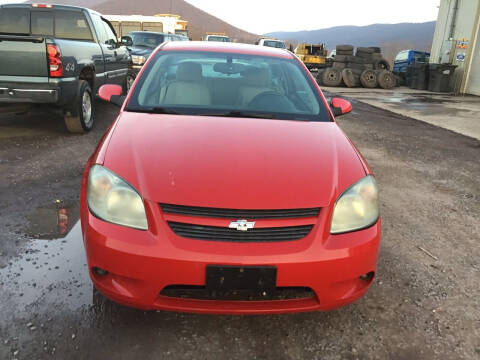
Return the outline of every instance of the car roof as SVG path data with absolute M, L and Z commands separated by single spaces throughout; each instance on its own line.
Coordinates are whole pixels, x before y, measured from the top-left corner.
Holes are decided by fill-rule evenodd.
M 273 48 L 269 47 L 262 47 L 255 45 L 239 43 L 205 42 L 207 41 L 190 41 L 186 42 L 170 42 L 166 43 L 161 47 L 162 51 L 195 51 L 202 52 L 206 51 L 211 52 L 222 52 L 254 55 L 275 57 L 282 58 L 293 59 L 294 57 L 291 53 L 284 49 Z
M 284 41 L 279 39 L 263 38 L 259 41 L 272 41 L 281 42 L 283 43 Z
M 61 10 L 71 10 L 86 11 L 92 14 L 103 16 L 102 14 L 96 11 L 86 7 L 82 7 L 73 5 L 61 4 L 52 4 L 48 2 L 44 2 L 40 1 L 39 2 L 33 3 L 14 3 L 0 4 L 1 9 L 2 8 L 33 8 L 35 9 L 32 4 L 47 4 L 52 5 L 52 8 L 51 8 L 47 10 L 52 10 L 56 9 Z M 40 10 L 45 12 L 45 8 L 37 8 Z
M 149 31 L 142 31 L 138 30 L 140 31 L 132 31 L 127 34 L 144 34 L 142 33 L 148 34 L 165 35 L 176 35 L 174 34 L 170 34 L 161 32 Z

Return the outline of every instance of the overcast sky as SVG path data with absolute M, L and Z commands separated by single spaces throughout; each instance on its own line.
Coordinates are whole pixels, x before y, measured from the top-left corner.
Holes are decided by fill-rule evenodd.
M 191 4 L 235 26 L 250 32 L 261 34 L 274 31 L 288 31 L 311 30 L 343 25 L 366 25 L 377 23 L 422 22 L 436 20 L 440 0 L 296 0 L 290 1 L 268 0 L 186 0 Z M 22 2 L 18 0 L 0 0 L 0 3 Z
M 422 22 L 436 20 L 438 12 L 438 7 L 440 0 L 298 0 L 289 1 L 268 0 L 186 0 L 191 4 L 235 26 L 251 32 L 260 34 L 275 31 L 288 31 L 311 30 L 343 25 L 366 25 L 377 23 Z

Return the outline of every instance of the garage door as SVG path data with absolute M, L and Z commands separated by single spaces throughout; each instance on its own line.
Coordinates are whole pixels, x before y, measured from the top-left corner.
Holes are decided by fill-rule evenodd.
M 467 85 L 466 93 L 472 94 L 480 96 L 480 25 L 477 31 L 476 43 L 476 47 L 472 53 L 473 57 L 471 65 L 470 73 Z

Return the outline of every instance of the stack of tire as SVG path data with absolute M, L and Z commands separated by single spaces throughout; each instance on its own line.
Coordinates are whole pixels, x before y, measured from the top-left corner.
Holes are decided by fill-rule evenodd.
M 317 80 L 324 85 L 336 87 L 342 85 L 342 81 L 348 87 L 356 87 L 375 88 L 378 86 L 385 89 L 392 89 L 396 84 L 396 78 L 390 70 L 390 64 L 383 58 L 380 47 L 358 47 L 354 56 L 354 47 L 351 45 L 338 45 L 336 48 L 336 53 L 331 66 L 318 73 Z

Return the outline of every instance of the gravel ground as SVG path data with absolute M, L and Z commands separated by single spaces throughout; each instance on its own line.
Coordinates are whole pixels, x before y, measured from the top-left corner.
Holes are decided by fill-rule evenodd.
M 0 327 L 0 359 L 128 359 L 135 358 L 208 359 L 476 359 L 480 358 L 480 161 L 480 142 L 464 136 L 354 101 L 354 112 L 339 119 L 339 124 L 358 147 L 376 174 L 381 193 L 383 235 L 376 281 L 365 297 L 353 304 L 335 311 L 271 316 L 220 316 L 140 311 L 123 307 L 107 301 L 93 290 L 88 278 L 78 222 L 78 197 L 82 168 L 100 138 L 114 118 L 117 108 L 97 102 L 97 127 L 89 135 L 77 136 L 65 134 L 59 115 L 49 112 L 0 118 Z

